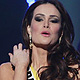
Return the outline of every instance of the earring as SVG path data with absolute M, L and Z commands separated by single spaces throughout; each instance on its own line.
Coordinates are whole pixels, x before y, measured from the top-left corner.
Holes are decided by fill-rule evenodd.
M 61 36 L 59 39 L 59 45 L 61 42 Z
M 62 39 L 63 33 L 62 33 L 59 39 L 59 44 L 60 44 Z
M 30 42 L 29 46 L 31 50 L 33 46 L 32 42 L 32 38 L 30 34 L 29 36 Z

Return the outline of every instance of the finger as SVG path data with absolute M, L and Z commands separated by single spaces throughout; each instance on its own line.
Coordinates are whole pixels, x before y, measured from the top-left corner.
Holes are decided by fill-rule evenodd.
M 13 48 L 13 51 L 17 49 L 17 45 L 16 44 Z
M 22 50 L 22 43 L 19 43 L 18 45 L 18 49 Z
M 29 49 L 27 49 L 27 53 L 29 53 Z
M 13 48 L 13 54 L 15 54 L 16 49 L 17 51 L 17 46 L 16 44 Z
M 12 62 L 12 60 L 13 54 L 11 53 L 7 54 L 10 56 L 10 62 Z
M 25 48 L 23 51 L 27 52 L 27 50 Z

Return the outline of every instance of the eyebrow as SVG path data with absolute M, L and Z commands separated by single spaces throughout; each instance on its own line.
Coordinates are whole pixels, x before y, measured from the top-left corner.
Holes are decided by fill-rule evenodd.
M 36 15 L 46 16 L 44 14 L 39 13 L 34 16 L 38 16 Z
M 56 17 L 60 19 L 60 17 L 56 15 L 50 15 L 50 17 Z

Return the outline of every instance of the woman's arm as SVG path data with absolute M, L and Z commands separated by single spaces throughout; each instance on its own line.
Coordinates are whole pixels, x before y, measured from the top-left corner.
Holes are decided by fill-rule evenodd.
M 29 51 L 25 49 L 22 49 L 22 44 L 20 43 L 19 42 L 18 47 L 16 44 L 13 48 L 13 54 L 9 53 L 11 63 L 15 66 L 15 70 L 13 80 L 27 80 L 27 68 L 29 64 Z
M 14 72 L 12 68 L 11 63 L 7 62 L 9 63 L 4 63 L 0 65 L 0 80 L 13 80 L 13 78 Z
M 6 64 L 2 64 L 0 67 L 0 80 L 27 80 L 27 68 L 29 64 L 29 51 L 24 49 L 23 51 L 22 46 L 22 44 L 21 43 L 17 45 L 19 46 L 15 45 L 13 48 L 13 54 L 11 53 L 9 53 L 10 59 L 11 64 Z M 12 64 L 15 66 L 15 70 L 13 72 L 12 68 L 11 63 Z
M 12 80 L 27 80 L 27 67 L 26 66 L 22 66 L 20 65 L 21 66 L 16 66 L 14 74 L 14 79 Z
M 27 71 L 26 67 L 22 66 L 19 66 L 15 68 L 15 72 L 12 68 L 12 67 L 11 63 L 3 63 L 5 64 L 1 64 L 0 69 L 0 80 L 27 80 Z

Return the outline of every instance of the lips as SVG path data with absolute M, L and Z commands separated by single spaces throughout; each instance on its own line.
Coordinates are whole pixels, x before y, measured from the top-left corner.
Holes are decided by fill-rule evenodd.
M 45 37 L 49 37 L 50 36 L 50 32 L 46 31 L 44 31 L 40 33 Z

